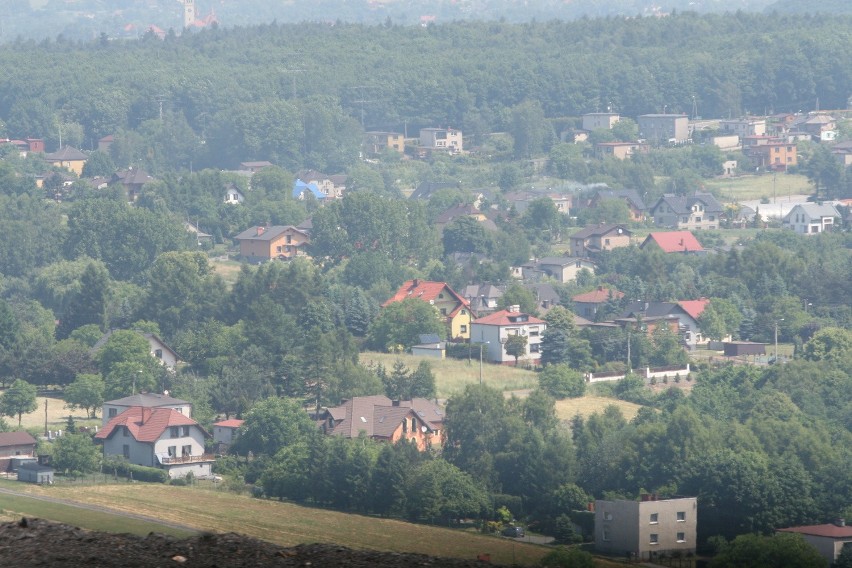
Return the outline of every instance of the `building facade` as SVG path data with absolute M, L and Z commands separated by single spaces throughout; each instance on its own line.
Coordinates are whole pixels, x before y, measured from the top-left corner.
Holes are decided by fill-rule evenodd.
M 420 130 L 420 147 L 426 149 L 436 151 L 446 151 L 452 153 L 461 153 L 463 150 L 463 137 L 461 131 L 453 128 L 425 128 Z
M 618 555 L 629 555 L 640 560 L 649 560 L 664 553 L 669 554 L 675 552 L 683 554 L 695 552 L 697 533 L 697 498 L 658 499 L 655 495 L 643 495 L 642 501 L 622 500 L 596 500 L 595 505 L 595 548 L 604 553 Z
M 488 361 L 503 364 L 510 364 L 515 362 L 515 357 L 506 353 L 506 342 L 511 335 L 519 335 L 527 337 L 527 345 L 524 353 L 517 361 L 536 364 L 541 357 L 541 341 L 546 329 L 546 322 L 520 311 L 519 306 L 513 305 L 505 309 L 472 321 L 471 341 L 485 344 L 485 356 Z
M 662 145 L 670 143 L 679 144 L 685 143 L 690 139 L 689 128 L 689 120 L 686 115 L 674 114 L 648 114 L 639 116 L 637 120 L 639 129 L 640 136 L 653 145 Z

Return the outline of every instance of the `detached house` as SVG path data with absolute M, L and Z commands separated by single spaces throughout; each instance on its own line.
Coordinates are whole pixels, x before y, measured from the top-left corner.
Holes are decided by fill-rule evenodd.
M 654 318 L 674 318 L 677 324 L 672 331 L 678 333 L 684 345 L 688 348 L 692 349 L 699 345 L 705 345 L 709 340 L 702 335 L 698 319 L 711 301 L 705 298 L 695 300 L 672 302 L 634 302 L 628 305 L 622 314 L 622 318 L 633 318 L 644 321 L 649 321 Z
M 657 226 L 688 230 L 699 230 L 703 229 L 714 230 L 720 228 L 721 218 L 724 213 L 724 207 L 712 194 L 696 192 L 693 196 L 680 196 L 669 194 L 664 195 L 650 208 L 649 213 Z
M 835 219 L 841 217 L 840 213 L 833 205 L 829 204 L 807 203 L 808 204 L 797 204 L 791 210 L 783 219 L 783 227 L 794 230 L 797 233 L 806 235 L 822 233 L 833 228 Z
M 240 419 L 229 419 L 213 423 L 213 440 L 219 453 L 226 453 L 231 444 L 237 439 L 239 430 L 245 421 Z
M 508 308 L 483 317 L 476 320 L 472 323 L 471 341 L 482 343 L 486 346 L 485 355 L 488 361 L 504 364 L 514 363 L 515 357 L 505 352 L 505 345 L 510 335 L 521 335 L 527 338 L 526 353 L 520 357 L 519 361 L 536 363 L 541 357 L 541 340 L 547 326 L 545 321 L 520 311 L 519 306 L 513 305 Z
M 602 308 L 609 302 L 618 302 L 624 297 L 624 293 L 620 291 L 599 286 L 596 290 L 576 295 L 571 298 L 575 308 L 573 312 L 585 318 L 593 319 L 601 308 Z
M 53 166 L 67 169 L 81 176 L 83 168 L 89 157 L 79 150 L 69 146 L 64 146 L 56 152 L 45 155 L 45 160 Z
M 641 501 L 623 500 L 596 500 L 595 505 L 595 548 L 599 551 L 615 555 L 629 555 L 638 560 L 650 560 L 654 557 L 673 553 L 686 554 L 695 552 L 697 541 L 697 498 L 658 499 L 656 495 L 643 495 Z
M 371 131 L 365 133 L 362 145 L 366 154 L 371 155 L 376 155 L 387 150 L 391 150 L 403 154 L 405 149 L 405 142 L 403 134 L 394 132 Z
M 453 128 L 424 128 L 420 130 L 420 148 L 429 151 L 445 151 L 454 154 L 463 152 L 463 137 L 461 131 Z
M 631 241 L 632 233 L 624 224 L 600 224 L 587 227 L 570 236 L 570 251 L 572 256 L 584 258 L 592 254 L 617 248 L 629 246 Z
M 578 274 L 583 270 L 587 270 L 594 274 L 596 266 L 593 262 L 586 258 L 572 257 L 545 257 L 529 263 L 525 263 L 521 268 L 522 276 L 524 280 L 538 281 L 544 277 L 551 277 L 561 283 L 566 283 L 576 280 Z
M 415 298 L 427 302 L 435 307 L 441 318 L 445 321 L 450 338 L 470 339 L 471 312 L 468 301 L 458 294 L 445 282 L 426 281 L 418 279 L 414 279 L 405 282 L 390 299 L 383 303 L 382 307 L 411 298 Z
M 639 247 L 642 249 L 655 246 L 665 253 L 701 254 L 705 252 L 700 243 L 690 231 L 674 231 L 672 232 L 653 232 L 649 234 Z
M 233 238 L 239 243 L 241 256 L 251 262 L 256 262 L 274 259 L 290 259 L 299 256 L 307 256 L 304 247 L 310 243 L 310 238 L 307 232 L 292 226 L 275 226 L 269 227 L 257 226 L 246 230 Z
M 800 534 L 806 542 L 813 546 L 829 563 L 834 563 L 845 547 L 852 547 L 852 526 L 847 526 L 845 519 L 837 518 L 831 523 L 793 527 L 777 529 L 777 532 Z
M 329 435 L 339 435 L 348 438 L 357 438 L 362 432 L 372 439 L 394 443 L 404 440 L 415 445 L 421 452 L 431 448 L 440 448 L 443 441 L 443 412 L 441 408 L 427 399 L 417 398 L 410 400 L 394 400 L 382 395 L 354 397 L 333 408 L 326 408 L 317 415 L 317 422 L 323 432 Z
M 589 202 L 588 208 L 597 208 L 603 200 L 621 200 L 626 203 L 630 212 L 630 220 L 638 222 L 644 220 L 646 205 L 636 190 L 632 189 L 615 190 L 611 189 L 602 189 L 597 191 Z
M 104 402 L 102 409 L 102 413 L 103 425 L 120 414 L 133 407 L 154 408 L 166 408 L 174 410 L 189 418 L 191 417 L 191 403 L 187 401 L 175 398 L 166 393 L 139 393 L 126 397 Z
M 103 444 L 104 455 L 124 456 L 132 464 L 163 469 L 167 470 L 170 478 L 181 478 L 192 472 L 196 476 L 209 476 L 215 457 L 204 453 L 205 439 L 210 437 L 209 433 L 195 421 L 171 408 L 150 408 L 134 406 L 111 419 L 94 437 L 95 441 Z

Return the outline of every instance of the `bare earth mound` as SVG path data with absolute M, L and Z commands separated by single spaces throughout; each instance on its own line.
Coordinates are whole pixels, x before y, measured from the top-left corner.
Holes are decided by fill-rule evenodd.
M 478 561 L 447 559 L 414 554 L 388 553 L 355 550 L 326 544 L 300 545 L 289 549 L 233 533 L 223 534 L 206 534 L 180 540 L 164 535 L 151 533 L 147 537 L 92 532 L 66 525 L 38 519 L 23 519 L 19 522 L 0 524 L 0 566 L 33 567 L 121 567 L 125 568 L 184 567 L 230 568 L 274 566 L 309 566 L 325 568 L 346 567 L 406 567 L 423 566 L 465 568 L 482 568 L 484 564 Z

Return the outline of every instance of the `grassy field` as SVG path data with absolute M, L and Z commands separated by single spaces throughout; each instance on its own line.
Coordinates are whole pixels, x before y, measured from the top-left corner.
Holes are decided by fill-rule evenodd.
M 186 487 L 140 484 L 124 484 L 81 487 L 47 487 L 27 486 L 27 491 L 157 518 L 214 532 L 237 532 L 285 546 L 292 546 L 300 543 L 327 542 L 353 548 L 403 552 L 412 552 L 462 558 L 473 558 L 482 553 L 489 553 L 494 563 L 511 564 L 513 559 L 520 564 L 533 564 L 549 550 L 543 547 L 475 533 L 304 507 L 275 501 L 255 499 L 222 491 Z M 0 495 L 0 503 L 5 503 L 5 495 Z M 1 505 L 5 509 L 14 509 L 10 506 Z M 46 513 L 43 518 L 54 518 Z
M 811 194 L 814 190 L 805 176 L 796 174 L 788 174 L 780 173 L 775 176 L 774 187 L 772 174 L 756 175 L 748 175 L 731 178 L 718 178 L 704 181 L 706 189 L 711 190 L 724 201 L 745 200 L 751 200 L 766 197 L 771 199 L 774 193 L 778 197 L 787 196 L 793 194 Z
M 439 398 L 446 398 L 462 392 L 467 384 L 479 384 L 479 362 L 476 351 L 472 361 L 451 359 L 440 360 L 427 357 L 418 357 L 407 354 L 389 354 L 373 352 L 361 353 L 360 359 L 362 364 L 381 364 L 390 369 L 397 360 L 401 360 L 408 368 L 413 369 L 422 361 L 427 361 L 431 366 L 436 378 L 436 385 Z M 507 366 L 484 363 L 482 369 L 483 383 L 502 391 L 527 389 L 535 387 L 537 382 L 534 372 Z
M 556 411 L 557 415 L 560 420 L 570 420 L 578 414 L 585 418 L 595 413 L 601 413 L 605 410 L 607 406 L 613 405 L 619 408 L 626 419 L 631 420 L 635 417 L 642 406 L 637 404 L 625 401 L 609 398 L 588 395 L 581 398 L 560 400 L 556 402 Z
M 86 509 L 66 504 L 39 500 L 24 496 L 11 495 L 3 493 L 0 497 L 0 520 L 7 521 L 18 520 L 23 516 L 48 519 L 91 530 L 127 533 L 145 536 L 151 532 L 167 534 L 180 538 L 191 536 L 191 532 L 164 525 L 105 512 Z M 0 487 L 20 488 L 21 482 L 0 482 Z
M 27 429 L 37 429 L 42 433 L 45 426 L 45 402 L 47 402 L 47 425 L 50 430 L 64 429 L 69 415 L 72 416 L 77 426 L 100 426 L 101 422 L 100 418 L 92 420 L 87 417 L 85 411 L 79 409 L 72 411 L 65 407 L 65 400 L 55 397 L 38 396 L 37 401 L 37 410 L 31 413 L 22 415 L 21 427 Z M 10 427 L 17 428 L 17 417 L 11 418 L 6 416 L 6 420 Z
M 239 275 L 241 269 L 242 263 L 234 260 L 222 260 L 219 258 L 210 258 L 210 265 L 215 273 L 222 277 L 229 289 L 234 285 Z

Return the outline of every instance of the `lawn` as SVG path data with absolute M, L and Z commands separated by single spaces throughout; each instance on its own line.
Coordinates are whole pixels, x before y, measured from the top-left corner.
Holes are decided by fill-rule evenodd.
M 223 279 L 229 289 L 234 285 L 241 271 L 242 263 L 234 260 L 226 259 L 224 257 L 210 258 L 210 265 L 213 271 Z
M 47 428 L 54 431 L 66 428 L 68 416 L 72 416 L 77 426 L 101 426 L 101 419 L 89 419 L 84 411 L 79 409 L 72 411 L 65 406 L 65 401 L 57 397 L 37 396 L 37 410 L 22 416 L 21 427 L 25 429 L 35 429 L 43 433 L 45 426 L 45 402 L 47 402 Z M 16 417 L 4 417 L 8 424 L 13 429 L 17 428 L 18 422 Z
M 746 175 L 730 178 L 718 178 L 704 181 L 706 189 L 711 190 L 724 202 L 759 199 L 766 197 L 772 199 L 774 194 L 779 198 L 790 195 L 801 194 L 813 194 L 813 187 L 804 175 L 779 173 L 775 177 L 771 174 L 755 175 Z
M 618 407 L 621 411 L 622 415 L 629 421 L 635 417 L 642 406 L 637 404 L 616 399 L 603 397 L 587 395 L 581 398 L 567 399 L 556 401 L 556 412 L 559 419 L 565 421 L 570 420 L 578 414 L 584 418 L 586 418 L 595 413 L 603 413 L 606 408 L 611 405 Z
M 46 487 L 28 486 L 26 491 L 139 514 L 216 532 L 237 532 L 285 546 L 291 546 L 302 543 L 325 542 L 360 549 L 419 553 L 471 559 L 482 553 L 489 553 L 494 563 L 503 564 L 533 564 L 548 551 L 546 547 L 463 531 L 344 513 L 237 495 L 225 491 L 190 487 L 180 487 L 138 483 L 79 487 Z M 123 530 L 124 520 L 120 520 L 112 529 Z M 0 503 L 5 503 L 5 495 L 0 495 Z M 55 518 L 44 513 L 44 518 Z
M 435 375 L 438 398 L 447 398 L 462 392 L 467 384 L 479 384 L 480 370 L 478 352 L 474 350 L 471 360 L 446 359 L 442 360 L 428 357 L 419 357 L 407 354 L 389 354 L 374 352 L 361 353 L 360 360 L 362 364 L 367 365 L 380 363 L 390 370 L 396 361 L 401 360 L 409 369 L 415 369 L 422 360 L 430 364 Z M 528 389 L 536 386 L 537 380 L 534 372 L 509 366 L 496 365 L 485 362 L 482 368 L 482 382 L 501 391 Z

